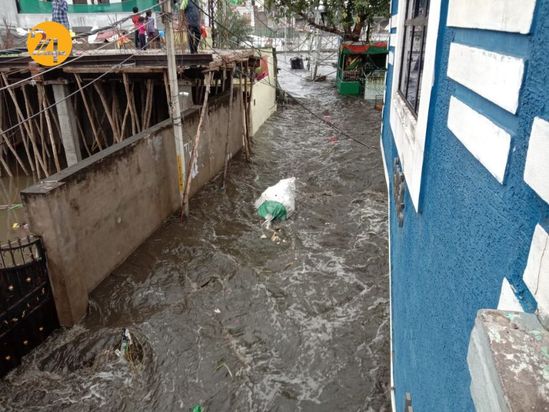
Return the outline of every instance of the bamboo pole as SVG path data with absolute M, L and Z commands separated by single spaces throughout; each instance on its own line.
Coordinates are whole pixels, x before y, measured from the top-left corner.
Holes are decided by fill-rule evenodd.
M 228 123 L 227 128 L 225 145 L 224 162 L 224 167 L 222 187 L 223 191 L 225 189 L 228 171 L 228 167 L 230 158 L 229 148 L 230 140 L 230 132 L 232 120 L 233 103 L 234 85 L 234 78 L 233 71 L 231 68 L 230 73 L 230 93 L 229 108 Z
M 168 106 L 169 107 L 171 107 L 171 100 L 170 96 L 171 96 L 170 92 L 169 81 L 168 76 L 166 71 L 164 71 L 163 76 L 165 88 L 166 95 Z M 170 110 L 170 114 L 172 112 L 171 108 Z
M 121 127 L 120 118 L 120 114 L 118 101 L 118 97 L 116 91 L 117 90 L 113 90 L 112 96 L 111 109 L 111 114 L 113 118 L 116 129 L 116 136 L 118 136 L 117 140 L 115 141 L 118 143 L 122 141 L 123 137 Z
M 212 74 L 210 72 L 207 77 L 206 84 L 206 90 L 204 100 L 198 125 L 192 149 L 191 156 L 187 170 L 189 171 L 187 175 L 186 183 L 184 188 L 183 197 L 182 213 L 181 218 L 183 218 L 183 214 L 188 217 L 189 215 L 189 197 L 192 178 L 192 169 L 194 165 L 197 160 L 198 151 L 198 147 L 200 140 L 201 134 L 201 130 L 205 114 L 207 110 L 208 100 L 210 91 Z
M 34 159 L 36 164 L 36 171 L 40 179 L 40 167 L 41 167 L 45 177 L 49 176 L 45 160 L 43 158 L 40 154 L 36 141 L 35 129 L 39 132 L 38 126 L 34 118 L 30 125 L 31 132 L 29 136 L 34 155 Z M 31 116 L 32 111 L 32 106 L 28 97 L 27 90 L 27 86 L 23 86 L 23 94 L 25 102 L 25 106 L 27 114 L 27 117 Z
M 248 94 L 248 85 L 250 78 L 250 74 L 249 65 L 250 64 L 246 63 L 245 84 L 245 91 L 244 95 L 245 97 L 244 101 L 245 123 L 246 125 L 245 129 L 246 133 L 245 134 L 247 148 L 247 152 L 250 156 L 251 151 L 250 132 L 250 120 L 249 116 L 250 114 L 251 92 L 251 85 L 250 87 L 250 91 Z
M 249 149 L 247 143 L 247 130 L 245 110 L 244 103 L 243 77 L 242 70 L 242 64 L 240 64 L 239 78 L 240 82 L 240 98 L 239 100 L 242 119 L 243 124 L 242 143 L 245 154 L 246 161 L 250 161 L 250 156 Z
M 249 69 L 250 87 L 250 99 L 248 103 L 248 108 L 247 112 L 248 120 L 248 144 L 250 148 L 250 151 L 253 143 L 253 137 L 250 130 L 251 128 L 253 133 L 253 126 L 252 122 L 253 120 L 251 116 L 252 112 L 252 103 L 254 102 L 253 95 L 254 79 L 252 75 L 252 71 L 250 70 Z
M 85 91 L 82 87 L 82 82 L 81 78 L 79 74 L 74 74 L 82 99 L 89 121 L 94 137 L 96 143 L 100 150 L 104 149 L 103 148 L 99 139 L 99 135 L 94 121 L 94 117 L 89 106 L 87 98 L 85 94 Z
M 39 99 L 42 103 L 42 105 L 44 112 L 47 127 L 50 139 L 55 164 L 57 172 L 61 172 L 61 167 L 59 161 L 55 139 L 53 134 L 53 130 L 49 113 L 48 105 L 48 101 L 45 88 L 42 84 L 38 83 L 38 88 L 40 97 Z
M 127 120 L 128 119 L 130 110 L 129 109 L 129 105 L 127 105 L 125 111 L 123 118 L 121 129 L 122 135 L 123 137 L 125 134 L 125 132 Z M 130 121 L 131 123 L 131 118 Z
M 16 110 L 17 118 L 19 119 L 19 123 L 23 123 L 19 127 L 21 134 L 21 138 L 24 144 L 28 158 L 31 154 L 28 154 L 28 148 L 25 142 L 25 134 L 23 131 L 23 125 L 30 135 L 28 127 L 29 127 L 23 114 L 14 92 L 12 88 L 7 89 Z M 3 140 L 10 150 L 26 175 L 30 175 L 22 160 L 13 146 L 10 141 L 8 136 L 2 131 L 2 136 Z M 6 75 L 2 72 L 2 78 L 6 86 L 8 86 L 8 80 Z
M 134 93 L 134 87 L 130 88 L 127 74 L 123 72 L 123 78 L 124 86 L 127 98 L 128 106 L 129 106 L 132 120 L 132 133 L 133 135 L 137 134 L 140 130 L 140 125 L 135 104 Z
M 106 98 L 101 86 L 100 86 L 98 82 L 94 82 L 94 87 L 97 92 L 98 93 L 109 122 L 110 125 L 113 131 L 113 140 L 117 142 L 119 141 L 119 137 L 117 133 L 117 128 L 111 113 L 109 109 L 109 106 Z
M 84 132 L 81 124 L 79 116 L 76 116 L 75 122 L 77 127 L 78 132 L 79 131 L 81 138 L 81 139 L 88 154 L 88 156 L 91 156 L 92 153 L 91 152 Z
M 151 79 L 146 80 L 146 99 L 144 111 L 143 122 L 143 129 L 145 129 L 149 128 L 150 124 L 151 117 L 152 111 L 152 105 L 153 101 L 152 100 L 154 87 L 153 89 L 153 83 Z
M 2 164 L 8 175 L 8 176 L 13 177 L 13 175 L 8 165 L 5 161 L 4 157 L 6 153 L 5 146 L 4 148 L 1 144 L 0 147 L 0 161 Z M 4 106 L 0 107 L 0 128 L 2 127 L 4 114 L 3 107 Z

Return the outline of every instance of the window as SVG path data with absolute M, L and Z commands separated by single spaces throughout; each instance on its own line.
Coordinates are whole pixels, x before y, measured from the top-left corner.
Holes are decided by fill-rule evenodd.
M 421 90 L 421 85 L 424 63 L 425 48 L 427 33 L 427 26 L 430 0 L 407 0 L 404 28 L 404 34 L 402 51 L 402 62 L 400 70 L 399 91 L 401 95 L 407 103 L 413 114 L 417 117 L 419 106 Z

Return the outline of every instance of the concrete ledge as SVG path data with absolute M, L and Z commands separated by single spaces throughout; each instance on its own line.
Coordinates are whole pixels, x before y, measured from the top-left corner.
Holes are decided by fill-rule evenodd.
M 471 393 L 477 412 L 505 411 L 549 411 L 549 332 L 543 328 L 534 314 L 493 310 L 480 310 L 477 315 L 471 335 L 467 360 L 471 376 Z
M 165 221 L 171 215 L 180 208 L 175 148 L 171 121 L 168 120 L 86 159 L 23 191 L 22 195 L 32 232 L 42 237 L 47 252 L 49 273 L 59 318 L 62 325 L 71 327 L 86 314 L 89 294 Z M 210 101 L 200 146 L 196 170 L 193 175 L 191 195 L 223 169 L 229 112 L 229 94 Z M 232 122 L 229 128 L 229 155 L 237 153 L 242 145 L 242 116 L 238 100 L 233 106 Z M 193 108 L 184 112 L 184 134 L 186 150 L 188 154 L 199 122 L 199 109 Z

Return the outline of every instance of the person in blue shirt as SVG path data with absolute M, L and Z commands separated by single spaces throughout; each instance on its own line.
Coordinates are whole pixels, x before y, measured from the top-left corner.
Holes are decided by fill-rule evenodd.
M 68 19 L 68 5 L 66 0 L 52 0 L 52 21 L 59 23 L 63 25 L 68 29 L 70 29 L 70 25 Z
M 200 28 L 201 24 L 201 18 L 200 9 L 197 4 L 198 0 L 183 0 L 180 6 L 180 10 L 184 11 L 188 31 L 189 39 L 189 44 L 190 52 L 194 54 L 198 52 L 198 47 L 200 42 L 201 36 L 201 32 Z

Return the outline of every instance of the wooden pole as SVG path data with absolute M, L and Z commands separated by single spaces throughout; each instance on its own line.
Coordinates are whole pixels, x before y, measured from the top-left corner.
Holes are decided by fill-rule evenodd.
M 11 98 L 17 113 L 17 118 L 19 119 L 19 123 L 23 123 L 19 127 L 21 134 L 21 138 L 24 144 L 26 150 L 27 156 L 31 157 L 28 153 L 28 148 L 25 142 L 25 134 L 23 131 L 23 125 L 28 134 L 30 134 L 29 130 L 29 126 L 24 115 L 23 114 L 14 91 L 12 88 L 7 88 L 8 92 Z M 14 148 L 10 141 L 8 136 L 2 132 L 2 136 L 3 140 L 13 154 L 25 174 L 30 175 L 22 160 Z M 8 83 L 7 76 L 2 72 L 2 78 L 4 81 L 4 83 L 7 87 Z
M 150 124 L 150 120 L 152 112 L 153 94 L 154 89 L 152 80 L 148 79 L 146 82 L 146 100 L 144 109 L 143 124 L 143 129 L 149 128 Z
M 40 154 L 36 141 L 35 128 L 39 131 L 38 126 L 34 120 L 30 123 L 30 130 L 31 132 L 29 136 L 33 150 L 36 164 L 36 170 L 39 178 L 40 174 L 39 165 L 44 173 L 44 177 L 48 175 L 47 167 L 45 161 Z M 23 86 L 23 93 L 25 101 L 25 105 L 27 114 L 27 117 L 31 116 L 32 111 L 32 106 L 28 97 L 27 90 L 26 91 L 27 86 Z
M 192 169 L 197 160 L 198 150 L 198 146 L 200 141 L 201 133 L 202 126 L 205 114 L 207 110 L 208 100 L 210 91 L 212 74 L 210 71 L 207 76 L 206 83 L 206 90 L 204 100 L 198 125 L 191 153 L 191 157 L 189 162 L 188 171 L 186 182 L 184 190 L 182 210 L 182 217 L 183 219 L 183 214 L 188 217 L 189 215 L 189 197 L 192 178 Z
M 225 190 L 230 156 L 229 150 L 230 138 L 230 134 L 232 119 L 233 104 L 234 84 L 234 78 L 233 71 L 231 68 L 230 73 L 230 93 L 229 108 L 228 123 L 227 128 L 225 145 L 224 162 L 224 167 L 223 178 L 222 189 Z
M 250 155 L 246 137 L 247 135 L 247 129 L 245 109 L 244 98 L 243 79 L 242 68 L 242 64 L 240 64 L 239 76 L 240 84 L 240 108 L 242 119 L 243 126 L 242 141 L 243 148 L 245 153 L 245 157 L 248 162 L 250 159 Z
M 103 148 L 101 144 L 94 120 L 94 117 L 90 109 L 87 98 L 85 94 L 85 90 L 82 87 L 82 80 L 78 74 L 74 74 L 82 99 L 90 125 L 91 126 L 95 141 L 99 149 L 102 150 Z
M 105 113 L 107 116 L 110 125 L 113 131 L 113 140 L 117 142 L 119 141 L 119 138 L 117 128 L 115 122 L 113 118 L 106 98 L 101 86 L 100 86 L 98 82 L 94 82 L 94 87 L 100 97 Z
M 117 143 L 121 142 L 123 137 L 122 135 L 121 124 L 119 116 L 120 114 L 119 109 L 118 98 L 115 87 L 114 89 L 113 87 L 112 93 L 111 114 L 115 124 L 116 130 L 115 136 L 117 137 L 116 141 Z
M 245 98 L 244 103 L 245 115 L 246 129 L 245 127 L 246 133 L 246 142 L 248 150 L 248 153 L 251 153 L 250 126 L 250 116 L 251 94 L 251 85 L 250 87 L 250 91 L 248 94 L 248 83 L 251 82 L 251 76 L 249 68 L 249 64 L 247 62 L 246 66 L 245 85 Z
M 48 106 L 49 106 L 45 88 L 41 83 L 38 83 L 39 96 L 39 100 L 42 102 L 42 106 L 44 110 L 45 119 L 50 139 L 50 142 L 52 146 L 52 150 L 55 164 L 57 172 L 61 172 L 61 167 L 59 161 L 57 151 L 57 147 L 54 136 L 53 131 L 51 120 L 49 115 L 49 111 Z
M 80 120 L 78 116 L 76 116 L 75 121 L 77 127 L 77 131 L 78 130 L 87 153 L 88 153 L 88 156 L 91 156 L 91 152 L 87 142 L 86 136 L 81 125 L 81 124 Z
M 134 87 L 130 88 L 128 77 L 126 73 L 123 73 L 123 79 L 128 105 L 130 111 L 132 122 L 132 133 L 133 135 L 137 134 L 140 130 L 140 124 L 136 109 L 133 88 Z

